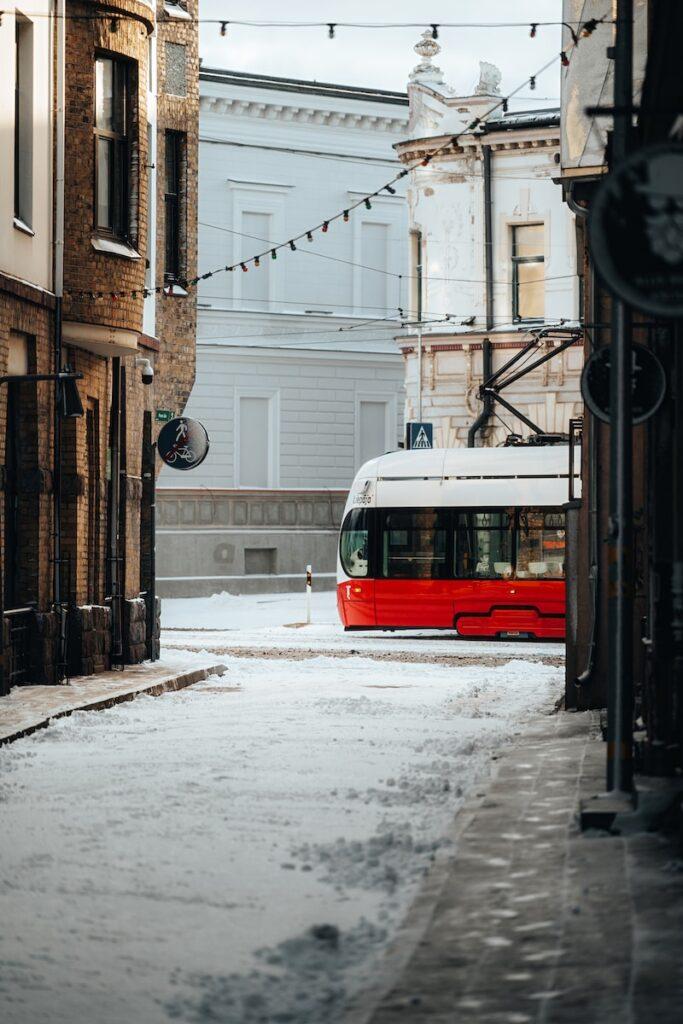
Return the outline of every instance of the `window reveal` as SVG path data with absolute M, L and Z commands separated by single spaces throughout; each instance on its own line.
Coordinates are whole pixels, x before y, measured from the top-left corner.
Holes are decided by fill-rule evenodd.
M 184 224 L 185 169 L 185 137 L 183 132 L 167 131 L 165 137 L 165 280 L 176 281 L 183 276 L 185 269 L 183 256 L 185 251 Z
M 131 159 L 130 135 L 131 109 L 131 66 L 127 61 L 104 57 L 98 57 L 95 63 L 95 149 L 96 175 L 95 198 L 95 229 L 128 241 L 130 233 Z
M 33 83 L 34 71 L 33 48 L 33 24 L 28 20 L 17 13 L 15 31 L 15 110 L 14 133 L 14 216 L 29 228 L 32 223 L 33 163 Z
M 544 315 L 544 249 L 543 240 L 544 228 L 543 224 L 518 225 L 512 228 L 512 262 L 513 320 L 542 319 Z

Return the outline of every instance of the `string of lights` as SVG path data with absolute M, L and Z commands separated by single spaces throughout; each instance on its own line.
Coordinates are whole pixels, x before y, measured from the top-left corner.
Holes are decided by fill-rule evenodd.
M 616 19 L 601 18 L 575 22 L 555 20 L 521 21 L 491 21 L 487 22 L 467 21 L 417 21 L 413 22 L 355 21 L 252 20 L 216 17 L 203 17 L 191 16 L 180 3 L 170 0 L 169 6 L 175 6 L 183 11 L 182 19 L 185 24 L 208 25 L 218 26 L 221 37 L 227 37 L 229 28 L 282 29 L 323 29 L 328 39 L 335 40 L 338 29 L 369 30 L 423 29 L 431 32 L 432 39 L 438 39 L 440 29 L 528 29 L 531 38 L 536 38 L 540 28 L 566 27 L 575 42 L 587 26 L 592 31 L 601 24 L 616 24 Z M 103 20 L 113 22 L 133 17 L 129 12 L 113 10 L 107 12 L 73 13 L 44 12 L 22 12 L 25 17 L 72 21 L 88 21 Z M 13 11 L 0 10 L 0 23 L 3 14 L 12 15 Z M 174 14 L 166 11 L 166 20 L 173 20 Z
M 476 132 L 497 109 L 507 110 L 509 101 L 527 86 L 535 91 L 536 79 L 556 63 L 557 57 L 554 56 L 506 95 L 501 97 L 481 116 L 477 116 L 459 132 L 449 137 L 441 146 L 409 166 L 401 168 L 388 182 L 315 225 L 250 257 L 210 270 L 191 278 L 186 278 L 165 284 L 122 291 L 97 291 L 78 289 L 65 289 L 65 295 L 78 299 L 109 299 L 115 302 L 125 295 L 136 299 L 139 295 L 146 297 L 152 294 L 172 294 L 175 285 L 185 290 L 224 272 L 249 272 L 250 268 L 259 269 L 262 260 L 276 260 L 282 251 L 296 252 L 301 241 L 311 243 L 315 233 L 327 234 L 331 226 L 339 222 L 348 223 L 353 212 L 359 208 L 372 209 L 372 200 L 384 194 L 396 195 L 396 185 L 413 170 L 427 166 L 437 157 L 456 145 L 463 136 Z M 590 37 L 599 25 L 608 19 L 592 19 L 580 25 L 578 33 L 570 27 L 573 42 L 558 54 L 562 66 L 568 66 L 571 52 L 579 45 L 580 39 Z M 530 35 L 535 36 L 533 24 Z
M 424 282 L 433 281 L 464 284 L 482 284 L 486 283 L 485 279 L 459 278 L 425 274 L 403 274 L 383 268 L 373 267 L 355 261 L 333 256 L 306 248 L 296 250 L 301 254 L 341 263 L 350 266 L 391 277 L 398 281 L 408 281 L 420 279 Z M 262 242 L 268 245 L 274 245 L 271 240 L 200 220 L 199 225 L 251 240 Z M 574 278 L 577 274 L 565 274 L 527 278 L 528 283 L 543 283 Z M 503 280 L 494 280 L 492 284 L 508 286 L 513 282 L 510 278 Z M 470 246 L 468 242 L 458 243 L 449 241 L 450 246 L 460 244 Z M 205 293 L 201 293 L 207 297 L 212 297 Z M 215 296 L 214 297 L 225 298 L 225 296 Z M 324 300 L 313 300 L 319 302 Z

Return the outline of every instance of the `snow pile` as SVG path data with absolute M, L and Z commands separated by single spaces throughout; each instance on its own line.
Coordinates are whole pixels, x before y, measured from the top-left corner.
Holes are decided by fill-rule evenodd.
M 256 959 L 263 965 L 245 975 L 235 974 L 217 977 L 198 974 L 189 980 L 201 994 L 198 1000 L 174 999 L 167 1004 L 169 1017 L 187 1022 L 219 1021 L 223 1024 L 262 1024 L 266 1022 L 295 1022 L 299 1024 L 330 1024 L 342 1019 L 351 977 L 355 987 L 369 980 L 368 972 L 358 969 L 372 949 L 377 951 L 386 940 L 387 932 L 362 918 L 356 926 L 345 932 L 330 924 L 314 925 L 303 934 L 287 940 L 272 948 L 266 947 L 256 951 Z

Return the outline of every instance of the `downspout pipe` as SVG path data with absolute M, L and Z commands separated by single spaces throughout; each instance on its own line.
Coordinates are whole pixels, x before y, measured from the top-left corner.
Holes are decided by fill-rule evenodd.
M 494 321 L 493 265 L 493 230 L 492 217 L 493 213 L 491 159 L 491 146 L 482 144 L 484 217 L 485 295 L 486 321 L 486 331 L 492 330 Z M 467 447 L 475 447 L 477 435 L 490 418 L 493 407 L 492 396 L 484 394 L 483 399 L 483 409 L 468 431 Z M 485 338 L 482 348 L 482 371 L 483 385 L 492 377 L 492 348 L 490 340 Z
M 483 409 L 468 430 L 467 447 L 474 448 L 477 434 L 482 427 L 486 424 L 492 412 L 493 398 L 488 394 L 484 394 L 482 399 L 483 403 Z M 489 339 L 485 338 L 482 344 L 482 371 L 484 383 L 488 380 L 492 374 L 492 346 Z
M 54 271 L 55 311 L 53 369 L 56 376 L 53 413 L 53 607 L 59 619 L 58 648 L 56 655 L 56 682 L 62 682 L 66 674 L 66 617 L 64 613 L 62 575 L 61 483 L 62 451 L 60 404 L 62 386 L 59 376 L 62 370 L 62 316 L 64 249 L 65 100 L 65 39 L 66 33 L 65 0 L 56 0 L 55 51 L 56 72 L 54 222 Z

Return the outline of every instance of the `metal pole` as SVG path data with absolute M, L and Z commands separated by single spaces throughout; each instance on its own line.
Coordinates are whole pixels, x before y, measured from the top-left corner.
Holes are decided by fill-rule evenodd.
M 423 385 L 422 362 L 422 350 L 423 346 L 422 331 L 422 235 L 420 231 L 417 238 L 418 254 L 416 269 L 417 273 L 417 309 L 418 331 L 418 413 L 417 418 L 420 423 L 422 420 L 422 391 Z
M 633 685 L 633 533 L 631 372 L 632 366 L 631 312 L 622 301 L 613 298 L 610 370 L 610 512 L 608 538 L 609 635 L 607 789 L 616 794 L 631 794 L 633 787 L 632 747 Z M 614 127 L 612 143 L 613 169 L 627 156 L 632 123 L 632 82 L 633 0 L 617 0 L 614 90 Z
M 312 567 L 309 563 L 306 568 L 306 622 L 309 626 L 311 623 L 311 605 L 312 583 Z

